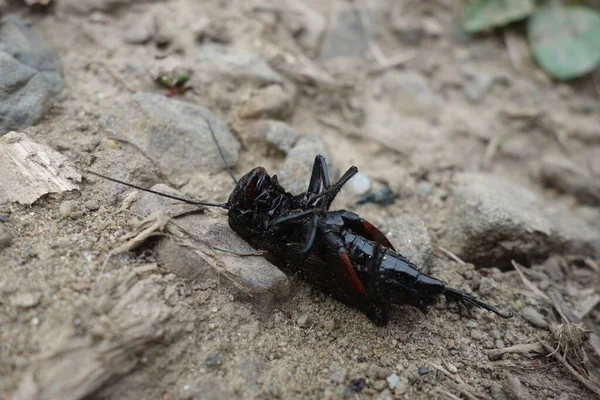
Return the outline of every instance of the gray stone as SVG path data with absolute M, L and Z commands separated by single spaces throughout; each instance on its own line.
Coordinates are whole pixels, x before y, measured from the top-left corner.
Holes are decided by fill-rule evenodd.
M 27 308 L 32 308 L 38 305 L 40 302 L 41 295 L 37 293 L 32 293 L 26 292 L 24 293 L 20 293 L 16 294 L 12 297 L 10 302 L 13 307 L 17 307 L 26 309 Z
M 155 19 L 154 15 L 148 13 L 141 16 L 137 16 L 134 22 L 129 25 L 126 29 L 124 33 L 124 39 L 127 43 L 134 44 L 144 44 L 150 41 L 155 33 L 157 28 Z
M 298 318 L 297 323 L 297 325 L 302 328 L 306 326 L 308 321 L 308 314 L 303 314 Z
M 251 294 L 251 300 L 255 305 L 269 307 L 275 301 L 287 299 L 289 292 L 289 281 L 286 275 L 263 257 L 248 255 L 257 252 L 228 226 L 226 215 L 213 216 L 201 214 L 192 214 L 177 218 L 177 224 L 189 234 L 193 244 L 209 247 L 228 274 L 244 285 L 243 289 L 233 285 L 242 294 Z M 205 259 L 191 249 L 179 246 L 175 241 L 168 238 L 160 238 L 155 245 L 154 250 L 159 262 L 176 275 L 189 280 L 204 280 L 216 274 L 215 270 L 209 265 Z M 143 216 L 147 216 L 166 207 L 182 203 L 146 192 L 141 192 L 138 200 L 132 208 L 133 213 Z M 155 185 L 151 189 L 161 192 L 177 194 L 176 191 L 164 185 Z
M 76 202 L 75 202 L 71 200 L 66 200 L 61 203 L 59 207 L 59 214 L 62 218 L 66 218 L 70 217 L 73 212 L 76 211 Z
M 325 319 L 327 320 L 323 321 L 323 326 L 327 331 L 331 332 L 336 329 L 336 324 L 334 319 Z
M 262 86 L 275 83 L 282 84 L 282 78 L 268 64 L 264 59 L 253 53 L 234 50 L 227 46 L 212 44 L 206 44 L 201 46 L 196 55 L 196 61 L 199 75 L 208 74 L 241 83 L 248 81 Z
M 463 87 L 466 96 L 469 101 L 476 103 L 480 101 L 491 88 L 495 79 L 493 75 L 481 68 L 481 67 L 469 64 L 464 64 L 459 66 L 460 71 L 465 80 Z
M 246 119 L 259 118 L 265 118 L 285 119 L 291 114 L 294 99 L 292 94 L 287 91 L 280 85 L 270 85 L 264 88 L 257 89 L 239 110 L 238 115 L 242 118 Z
M 159 95 L 148 93 L 137 93 L 117 101 L 111 114 L 105 120 L 105 128 L 116 137 L 125 139 L 139 148 L 152 160 L 172 182 L 181 182 L 199 172 L 215 172 L 223 169 L 223 163 L 216 145 L 211 136 L 207 119 L 210 123 L 227 162 L 231 167 L 237 163 L 240 145 L 228 129 L 226 124 L 205 108 L 175 100 Z
M 12 130 L 19 130 L 27 127 L 39 121 L 48 107 L 50 101 L 53 97 L 61 92 L 64 87 L 59 58 L 34 29 L 31 23 L 25 21 L 17 16 L 10 15 L 3 18 L 0 22 L 0 84 L 0 136 Z
M 319 57 L 325 61 L 340 57 L 349 58 L 356 58 L 361 57 L 366 53 L 369 47 L 368 41 L 377 38 L 383 21 L 382 9 L 376 6 L 354 8 L 345 5 L 339 1 L 332 10 L 328 29 L 324 38 Z M 364 30 L 361 26 L 361 22 L 356 12 L 362 13 L 364 22 L 368 25 L 365 28 L 368 33 L 366 36 Z
M 329 378 L 332 382 L 340 384 L 344 383 L 346 379 L 347 374 L 347 370 L 346 368 L 342 368 L 340 369 L 335 371 L 330 374 Z
M 92 199 L 85 201 L 84 206 L 85 208 L 90 211 L 97 211 L 100 207 L 98 201 Z
M 593 176 L 584 168 L 579 167 L 568 159 L 556 156 L 547 156 L 542 159 L 540 170 L 540 174 L 543 182 L 548 186 L 556 188 L 560 191 L 574 195 L 582 204 L 600 205 L 600 179 Z
M 288 154 L 298 140 L 298 133 L 285 123 L 280 121 L 270 120 L 259 120 L 243 127 L 242 129 L 247 138 L 253 140 L 264 140 L 283 152 Z
M 545 317 L 538 312 L 535 308 L 529 306 L 525 306 L 521 311 L 523 318 L 533 325 L 540 328 L 548 329 L 549 325 Z
M 398 252 L 414 263 L 423 272 L 428 271 L 431 267 L 434 252 L 429 234 L 426 225 L 422 219 L 413 215 L 404 214 L 397 217 L 388 222 L 387 236 Z
M 550 252 L 571 252 L 582 255 L 597 256 L 600 252 L 600 232 L 590 227 L 582 217 L 561 206 L 551 206 L 535 193 L 522 186 L 493 175 L 477 173 L 463 173 L 456 176 L 453 188 L 454 197 L 448 237 L 451 241 L 450 246 L 458 256 L 481 267 L 512 268 L 511 260 L 528 262 L 545 259 Z
M 371 180 L 368 176 L 363 174 L 359 172 L 349 181 L 346 187 L 356 195 L 359 196 L 365 195 L 371 188 Z
M 322 155 L 327 158 L 328 151 L 325 144 L 321 138 L 317 136 L 308 136 L 300 138 L 295 146 L 288 154 L 285 159 L 283 164 L 277 174 L 279 181 L 286 190 L 293 194 L 297 194 L 306 191 L 316 155 Z M 330 164 L 330 174 L 332 181 L 334 175 Z
M 389 375 L 386 379 L 387 382 L 390 389 L 395 389 L 399 382 L 399 378 L 397 374 L 394 373 L 394 374 Z

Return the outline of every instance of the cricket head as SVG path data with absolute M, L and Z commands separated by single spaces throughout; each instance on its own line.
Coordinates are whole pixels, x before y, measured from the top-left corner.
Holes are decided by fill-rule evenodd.
M 281 203 L 284 192 L 280 185 L 278 184 L 276 176 L 271 177 L 263 167 L 256 167 L 239 179 L 235 187 L 228 200 L 230 225 L 233 224 L 239 228 L 246 229 L 258 229 L 265 228 Z

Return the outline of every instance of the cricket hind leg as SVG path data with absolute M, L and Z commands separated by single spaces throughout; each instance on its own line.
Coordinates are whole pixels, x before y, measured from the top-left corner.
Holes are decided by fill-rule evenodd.
M 362 218 L 356 214 L 346 210 L 340 211 L 340 213 L 346 227 L 365 238 L 374 242 L 379 243 L 383 246 L 388 248 L 395 252 L 397 251 L 388 239 L 378 228 L 368 221 Z
M 322 235 L 326 245 L 325 255 L 327 267 L 335 268 L 333 275 L 341 282 L 335 282 L 331 284 L 337 286 L 334 296 L 339 300 L 358 309 L 365 314 L 370 321 L 377 326 L 385 326 L 388 322 L 389 306 L 383 301 L 381 301 L 381 296 L 370 286 L 365 287 L 365 283 L 361 280 L 354 267 L 347 251 L 341 238 L 332 232 Z M 374 282 L 367 282 L 368 285 L 377 284 Z

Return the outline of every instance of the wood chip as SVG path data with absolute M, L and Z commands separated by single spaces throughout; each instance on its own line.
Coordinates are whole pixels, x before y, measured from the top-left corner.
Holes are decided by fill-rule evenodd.
M 0 138 L 0 189 L 0 204 L 14 202 L 30 205 L 42 196 L 49 193 L 60 193 L 80 188 L 75 182 L 81 182 L 81 175 L 69 163 L 66 157 L 46 146 L 36 143 L 23 133 L 11 132 Z

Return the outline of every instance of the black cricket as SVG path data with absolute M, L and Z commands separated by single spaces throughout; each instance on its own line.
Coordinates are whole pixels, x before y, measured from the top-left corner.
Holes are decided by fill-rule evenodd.
M 253 247 L 267 252 L 264 257 L 283 270 L 297 275 L 326 294 L 361 311 L 377 326 L 386 326 L 392 305 L 409 304 L 426 313 L 427 307 L 435 303 L 440 295 L 468 309 L 467 304 L 493 312 L 503 318 L 512 318 L 512 313 L 506 314 L 466 293 L 446 286 L 443 282 L 419 272 L 417 266 L 397 252 L 383 233 L 371 223 L 349 210 L 328 211 L 340 189 L 359 171 L 354 165 L 348 169 L 337 182 L 331 184 L 324 156 L 316 155 L 307 191 L 298 195 L 292 195 L 279 184 L 276 175 L 270 176 L 263 167 L 256 167 L 237 181 L 225 162 L 227 169 L 236 185 L 227 202 L 223 204 L 202 202 L 158 192 L 143 188 L 90 171 L 94 175 L 135 188 L 196 205 L 221 207 L 228 211 L 229 226 Z M 206 121 L 221 156 L 226 161 L 210 124 Z

